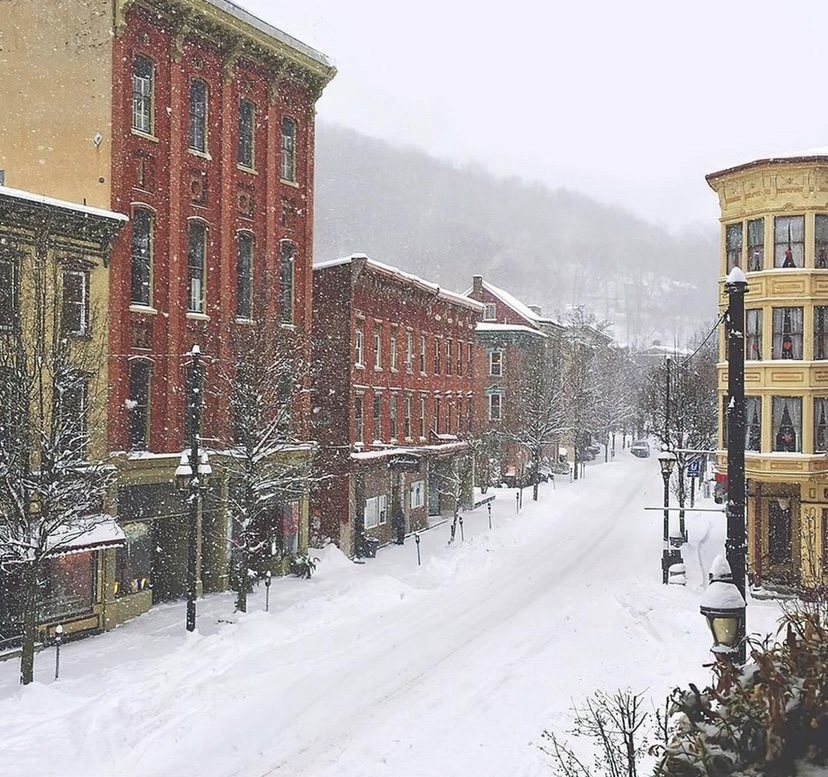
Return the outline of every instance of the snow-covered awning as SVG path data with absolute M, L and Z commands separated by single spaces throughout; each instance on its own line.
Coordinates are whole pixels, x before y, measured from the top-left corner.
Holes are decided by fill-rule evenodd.
M 48 544 L 49 548 L 48 555 L 53 556 L 62 556 L 75 553 L 96 551 L 108 548 L 121 547 L 125 545 L 125 533 L 112 516 L 104 514 L 87 518 L 85 529 L 61 529 L 49 537 Z

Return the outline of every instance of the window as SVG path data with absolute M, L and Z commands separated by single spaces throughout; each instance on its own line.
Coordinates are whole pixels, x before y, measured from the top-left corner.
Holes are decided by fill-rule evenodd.
M 441 371 L 441 359 L 442 353 L 441 338 L 435 338 L 434 342 L 433 365 L 433 372 L 435 375 L 439 375 Z
M 412 426 L 411 422 L 412 400 L 411 396 L 406 396 L 404 410 L 405 438 L 410 440 L 412 435 Z
M 813 356 L 814 360 L 823 360 L 828 359 L 828 307 L 824 306 L 815 306 L 814 311 L 814 339 Z
M 496 305 L 491 303 L 486 303 L 484 309 L 484 314 L 483 321 L 492 321 L 496 320 Z
M 357 443 L 363 443 L 364 433 L 364 409 L 363 396 L 358 394 L 355 398 L 354 407 L 354 441 Z
M 420 335 L 419 370 L 421 374 L 426 374 L 426 339 L 425 335 Z
M 236 295 L 236 317 L 242 319 L 252 319 L 253 263 L 254 239 L 250 233 L 239 233 L 237 237 Z
M 133 94 L 132 107 L 132 129 L 151 135 L 153 131 L 154 114 L 153 109 L 154 87 L 154 65 L 148 58 L 139 55 L 134 58 L 133 65 L 132 90 Z
M 488 416 L 490 421 L 500 421 L 502 418 L 502 395 L 498 393 L 493 393 L 488 395 Z
M 389 411 L 390 425 L 390 438 L 393 442 L 398 439 L 398 427 L 397 423 L 398 401 L 398 397 L 393 394 L 390 397 Z
M 746 312 L 746 329 L 745 358 L 749 360 L 762 360 L 762 309 L 748 309 Z
M 289 324 L 294 323 L 294 281 L 295 247 L 291 242 L 282 242 L 280 260 L 280 319 L 282 323 Z
M 15 326 L 17 322 L 17 268 L 15 263 L 12 259 L 0 258 L 0 329 L 9 329 Z
M 453 368 L 453 362 L 452 341 L 449 339 L 447 339 L 445 345 L 445 364 L 446 374 L 452 374 Z
M 381 324 L 380 322 L 375 322 L 373 337 L 374 349 L 374 369 L 379 371 L 382 367 L 382 357 Z
M 357 322 L 355 329 L 355 336 L 354 340 L 355 350 L 355 365 L 360 366 L 364 366 L 364 326 L 362 322 Z
M 814 453 L 822 453 L 828 451 L 828 398 L 814 398 Z
M 409 504 L 411 509 L 422 508 L 425 503 L 424 499 L 425 493 L 425 484 L 423 480 L 412 482 L 409 488 Z
M 774 222 L 774 268 L 800 268 L 804 266 L 804 216 L 776 216 Z
M 62 451 L 69 451 L 82 457 L 86 449 L 87 437 L 88 390 L 87 378 L 81 373 L 72 371 L 57 377 L 55 383 L 55 406 L 58 424 L 57 437 L 57 443 Z
M 466 367 L 468 376 L 472 375 L 472 369 L 473 365 L 472 358 L 473 348 L 472 343 L 467 343 L 467 356 Z
M 747 267 L 748 271 L 761 271 L 764 267 L 764 218 L 747 221 L 747 247 L 748 251 L 747 262 Z
M 397 328 L 392 325 L 390 332 L 390 340 L 389 344 L 390 352 L 390 368 L 393 372 L 397 370 Z
M 61 333 L 69 335 L 83 335 L 88 333 L 89 302 L 88 298 L 89 286 L 89 276 L 84 270 L 63 270 L 61 308 Z
M 129 444 L 131 449 L 138 450 L 146 449 L 148 440 L 151 372 L 151 363 L 143 360 L 132 360 L 129 364 L 129 396 L 126 403 L 129 414 Z
M 188 227 L 188 296 L 187 311 L 194 313 L 204 313 L 205 309 L 206 274 L 206 247 L 207 233 L 206 226 L 200 222 L 190 221 Z
M 296 182 L 296 123 L 292 118 L 286 117 L 282 119 L 281 130 L 281 179 L 287 181 L 292 182 Z
M 207 147 L 207 98 L 208 92 L 207 85 L 202 80 L 193 80 L 190 85 L 189 102 L 189 134 L 188 141 L 190 149 L 202 153 L 206 153 Z
M 380 495 L 366 500 L 365 504 L 364 519 L 364 525 L 366 529 L 373 528 L 386 522 L 387 499 L 386 495 Z
M 502 351 L 489 351 L 489 376 L 502 376 L 503 360 L 503 356 Z
M 255 106 L 250 102 L 246 100 L 241 100 L 239 104 L 238 127 L 238 142 L 237 161 L 240 166 L 250 169 L 254 169 L 254 140 L 255 118 Z
M 815 217 L 815 240 L 814 255 L 815 267 L 819 269 L 828 269 L 828 215 L 817 214 Z
M 458 343 L 457 352 L 457 372 L 458 376 L 463 376 L 463 343 Z
M 802 359 L 802 330 L 803 308 L 773 308 L 773 347 L 772 358 L 785 360 L 792 359 Z
M 432 428 L 434 433 L 439 435 L 441 432 L 440 428 L 441 408 L 441 397 L 434 397 L 433 403 L 434 417 L 433 415 Z
M 801 452 L 801 411 L 802 399 L 797 397 L 772 397 L 772 441 L 773 451 L 780 452 Z
M 122 525 L 126 541 L 125 547 L 116 549 L 115 574 L 115 597 L 122 597 L 148 588 L 150 584 L 152 551 L 155 545 L 152 541 L 152 535 L 149 522 L 137 521 Z
M 153 217 L 150 211 L 143 209 L 135 209 L 132 214 L 131 231 L 131 301 L 136 304 L 150 305 L 152 301 L 151 288 L 152 255 L 153 251 Z
M 406 334 L 405 366 L 406 372 L 411 372 L 413 368 L 413 333 L 409 330 Z
M 420 403 L 418 429 L 418 435 L 421 439 L 425 437 L 426 421 L 426 401 L 425 397 L 420 397 Z
M 373 415 L 372 420 L 373 430 L 373 438 L 376 442 L 382 439 L 381 428 L 381 394 L 377 393 L 374 393 L 373 398 Z
M 743 234 L 743 226 L 741 222 L 726 225 L 726 240 L 727 262 L 727 268 L 728 274 L 735 266 L 741 266 Z
M 749 451 L 761 452 L 761 397 L 745 397 L 746 409 L 746 432 L 745 449 Z

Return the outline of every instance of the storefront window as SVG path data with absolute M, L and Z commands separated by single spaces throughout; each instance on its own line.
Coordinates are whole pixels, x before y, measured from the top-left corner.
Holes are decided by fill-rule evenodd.
M 41 622 L 54 621 L 68 617 L 83 614 L 91 611 L 94 598 L 94 573 L 95 569 L 93 552 L 80 552 L 44 560 L 43 574 L 38 599 L 38 618 Z
M 151 573 L 152 540 L 150 528 L 150 524 L 143 522 L 134 522 L 123 525 L 126 541 L 125 547 L 119 548 L 116 555 L 115 592 L 117 597 L 125 596 L 146 589 L 150 587 Z

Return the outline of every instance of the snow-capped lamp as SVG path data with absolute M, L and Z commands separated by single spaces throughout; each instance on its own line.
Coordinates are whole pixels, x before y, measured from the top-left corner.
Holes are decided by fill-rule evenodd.
M 175 473 L 175 480 L 179 491 L 186 493 L 191 489 L 192 469 L 190 463 L 190 453 L 185 451 L 181 453 L 179 464 L 176 468 Z M 203 490 L 208 487 L 209 479 L 212 474 L 212 468 L 206 451 L 199 451 L 199 463 L 197 468 L 198 480 L 198 487 Z
M 713 562 L 710 573 L 710 582 L 701 599 L 700 611 L 707 619 L 714 641 L 712 652 L 718 657 L 728 657 L 737 650 L 737 641 L 741 630 L 740 626 L 745 620 L 746 602 L 741 592 L 733 582 L 731 568 L 725 557 L 719 555 Z

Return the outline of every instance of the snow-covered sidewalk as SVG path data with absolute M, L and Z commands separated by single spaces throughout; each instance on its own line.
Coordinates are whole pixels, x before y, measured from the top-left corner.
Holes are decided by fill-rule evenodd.
M 380 550 L 377 558 L 355 565 L 332 546 L 316 553 L 322 559 L 313 580 L 280 579 L 270 587 L 270 612 L 264 612 L 264 587 L 252 594 L 248 615 L 234 614 L 232 594 L 200 599 L 196 634 L 184 631 L 184 603 L 161 606 L 113 632 L 63 646 L 60 681 L 53 682 L 54 652 L 48 649 L 37 656 L 35 685 L 17 687 L 17 662 L 0 663 L 0 774 L 53 775 L 318 775 L 542 775 L 548 766 L 537 746 L 543 728 L 568 728 L 570 705 L 598 688 L 646 690 L 658 701 L 675 685 L 706 682 L 710 639 L 697 607 L 709 562 L 723 548 L 724 516 L 718 513 L 689 514 L 688 587 L 661 585 L 661 513 L 642 509 L 661 502 L 661 480 L 656 459 L 639 460 L 622 450 L 613 462 L 588 466 L 585 480 L 541 485 L 541 500 L 534 504 L 527 488 L 518 515 L 514 489 L 495 490 L 491 530 L 485 505 L 464 515 L 463 536 L 450 545 L 448 522 L 420 534 L 421 567 L 414 538 Z M 776 604 L 751 602 L 748 629 L 763 632 L 774 627 Z

